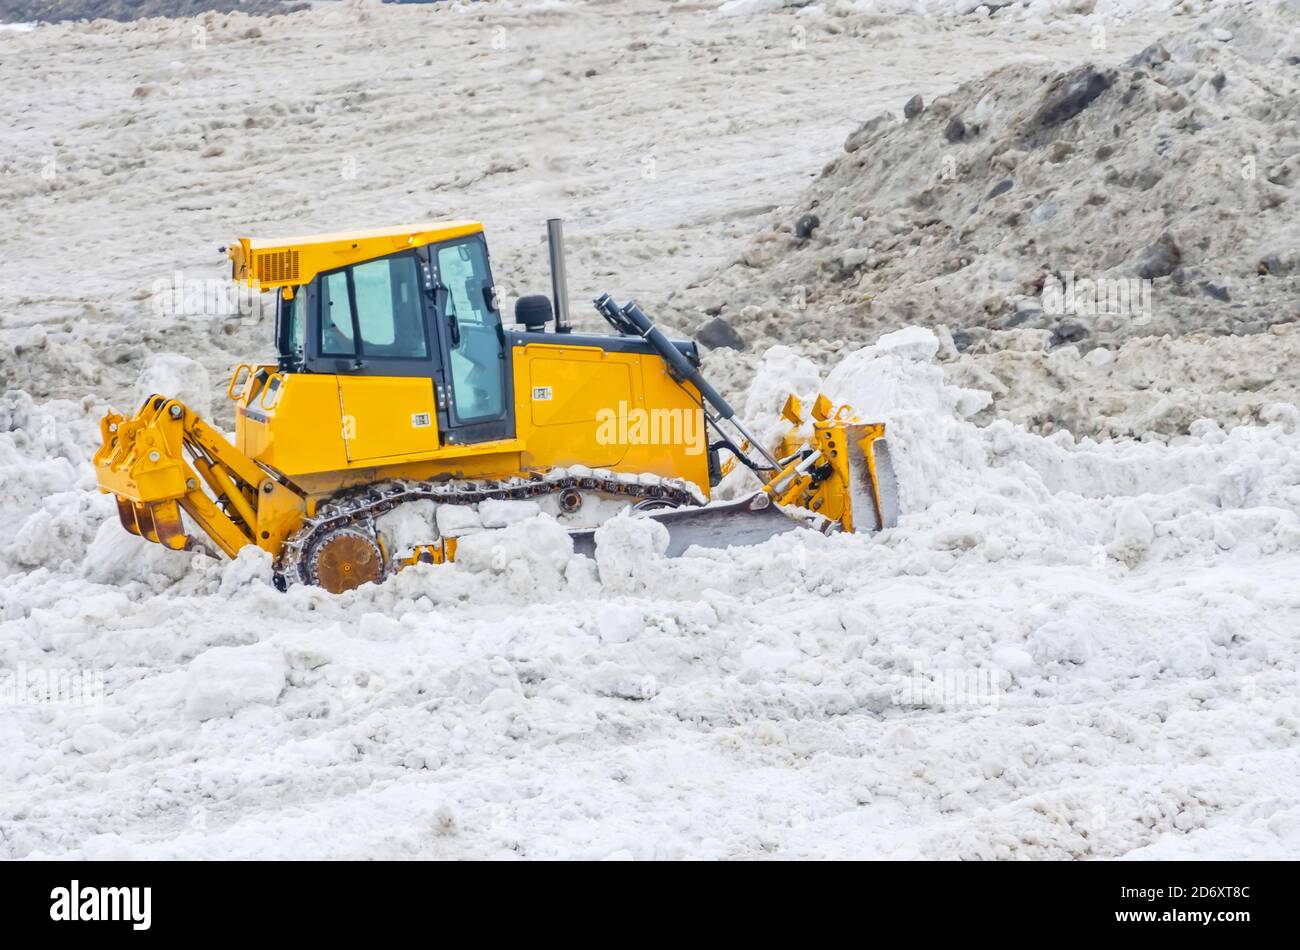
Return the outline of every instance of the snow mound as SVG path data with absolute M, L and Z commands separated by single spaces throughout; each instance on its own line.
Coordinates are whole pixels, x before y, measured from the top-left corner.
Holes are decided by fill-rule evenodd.
M 488 574 L 498 579 L 511 594 L 528 597 L 533 592 L 553 591 L 562 585 L 564 572 L 573 553 L 573 542 L 567 531 L 548 515 L 537 515 L 498 529 L 469 534 L 459 538 L 456 553 L 456 563 L 458 567 L 471 572 Z
M 1032 63 L 1002 67 L 945 95 L 867 118 L 794 205 L 782 209 L 734 261 L 683 296 L 717 311 L 749 341 L 868 340 L 908 324 L 947 325 L 959 350 L 1011 329 L 1045 330 L 1052 346 L 1112 346 L 1131 339 L 1193 333 L 1256 334 L 1289 320 L 1300 306 L 1300 137 L 1300 82 L 1295 3 L 1228 7 L 1121 60 L 1099 50 L 1094 60 L 1059 69 Z M 1109 10 L 1101 4 L 1060 4 L 1087 9 L 1105 22 Z
M 975 423 L 988 394 L 947 378 L 940 335 L 910 327 L 845 355 L 825 376 L 785 352 L 772 353 L 744 404 L 771 423 L 789 384 L 851 402 L 861 417 L 885 421 L 904 497 L 901 524 L 878 535 L 783 534 L 761 545 L 664 559 L 664 526 L 629 515 L 598 529 L 595 562 L 574 556 L 568 532 L 544 514 L 489 530 L 466 524 L 455 565 L 419 565 L 340 597 L 299 585 L 283 595 L 270 587 L 268 556 L 251 548 L 232 562 L 164 551 L 124 535 L 108 509 L 82 564 L 59 552 L 0 584 L 0 634 L 6 669 L 60 664 L 102 674 L 107 694 L 100 707 L 19 707 L 0 730 L 12 802 L 39 796 L 44 808 L 3 844 L 5 856 L 505 855 L 608 856 L 1110 857 L 1137 853 L 1224 855 L 1240 825 L 1261 853 L 1290 854 L 1294 836 L 1283 812 L 1273 821 L 1258 803 L 1297 781 L 1292 731 L 1247 729 L 1291 709 L 1300 605 L 1300 411 L 1278 404 L 1266 425 L 1225 427 L 1205 421 L 1170 443 L 1041 436 L 1008 422 Z M 83 783 L 87 763 L 140 778 L 109 793 Z M 83 455 L 56 510 L 95 495 Z M 976 705 L 943 689 L 970 682 L 987 684 Z M 385 818 L 372 824 L 345 821 L 358 807 Z M 32 420 L 0 437 L 14 451 Z M 19 474 L 42 460 L 10 452 Z M 413 531 L 437 518 L 423 510 Z
M 619 515 L 604 522 L 595 531 L 596 552 L 595 557 L 601 582 L 607 590 L 624 592 L 643 589 L 653 580 L 655 562 L 664 558 L 669 542 L 669 533 L 664 525 L 652 519 L 640 518 L 625 511 Z
M 80 405 L 64 401 L 35 404 L 26 392 L 9 391 L 0 396 L 0 577 L 8 568 L 26 569 L 47 563 L 78 562 L 104 514 L 111 508 L 110 500 L 86 491 L 95 485 L 89 462 L 96 431 L 90 400 Z

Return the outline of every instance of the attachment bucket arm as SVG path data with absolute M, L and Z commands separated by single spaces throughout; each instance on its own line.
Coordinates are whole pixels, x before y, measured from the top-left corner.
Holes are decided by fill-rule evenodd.
M 115 496 L 121 521 L 127 531 L 178 551 L 195 548 L 197 540 L 186 535 L 180 514 L 182 510 L 227 555 L 233 558 L 240 548 L 257 542 L 259 494 L 276 495 L 289 491 L 178 400 L 152 394 L 132 420 L 110 411 L 101 422 L 102 443 L 93 460 L 100 489 Z

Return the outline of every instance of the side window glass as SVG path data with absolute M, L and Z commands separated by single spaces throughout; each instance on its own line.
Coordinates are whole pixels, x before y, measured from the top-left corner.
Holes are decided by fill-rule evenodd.
M 336 356 L 352 356 L 356 354 L 356 345 L 353 336 L 353 316 L 347 284 L 347 271 L 340 271 L 325 276 L 321 283 L 321 334 L 320 347 L 322 354 Z
M 495 325 L 497 320 L 488 308 L 484 293 L 488 273 L 482 242 L 472 240 L 439 248 L 437 255 L 437 270 L 441 282 L 448 290 L 447 312 L 455 315 L 462 324 L 467 322 L 480 325 Z
M 306 310 L 307 294 L 305 286 L 295 287 L 295 295 L 291 302 L 291 313 L 289 335 L 289 347 L 291 355 L 301 357 L 304 353 L 306 329 Z
M 449 366 L 455 411 L 459 421 L 495 418 L 503 412 L 505 386 L 501 339 L 498 335 L 499 318 L 488 306 L 484 294 L 489 275 L 482 241 L 470 240 L 441 247 L 437 250 L 437 268 L 440 281 L 447 289 L 446 317 L 451 331 L 453 317 L 456 336 L 450 337 L 448 348 Z
M 416 259 L 408 255 L 372 261 L 354 266 L 352 270 L 362 352 L 368 356 L 398 358 L 427 358 L 428 352 Z

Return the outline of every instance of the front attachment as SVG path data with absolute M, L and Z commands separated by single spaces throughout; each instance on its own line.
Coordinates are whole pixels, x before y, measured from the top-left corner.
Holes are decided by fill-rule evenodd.
M 643 514 L 665 525 L 669 532 L 668 557 L 680 556 L 693 546 L 712 548 L 754 545 L 801 526 L 829 534 L 834 532 L 871 533 L 896 526 L 899 515 L 898 486 L 883 423 L 860 423 L 847 405 L 835 408 L 825 396 L 819 396 L 812 407 L 809 439 L 797 398 L 788 399 L 783 414 L 793 429 L 780 443 L 781 466 L 758 492 L 736 501 L 717 503 L 698 508 L 680 508 Z M 576 554 L 595 555 L 594 529 L 573 533 Z
M 876 426 L 848 425 L 845 430 L 850 450 L 848 454 L 849 524 L 845 530 L 862 531 L 875 531 L 896 526 L 899 515 L 898 485 L 887 440 L 880 434 L 875 433 Z
M 258 509 L 269 510 L 273 501 L 293 494 L 180 402 L 161 395 L 150 396 L 133 419 L 110 412 L 101 421 L 101 443 L 92 460 L 100 489 L 115 496 L 120 520 L 128 532 L 178 551 L 202 546 L 200 537 L 187 535 L 181 511 L 224 553 L 233 558 L 241 548 L 261 538 L 270 546 L 288 530 L 282 525 L 259 523 Z M 293 525 L 296 497 L 288 498 L 289 524 Z
M 782 414 L 793 427 L 781 442 L 782 468 L 765 484 L 764 491 L 781 507 L 803 508 L 831 521 L 845 532 L 872 532 L 895 526 L 899 515 L 897 482 L 882 423 L 860 423 L 848 406 L 833 407 L 827 397 L 819 395 L 812 408 L 811 439 L 807 436 L 801 409 L 795 396 L 788 400 Z

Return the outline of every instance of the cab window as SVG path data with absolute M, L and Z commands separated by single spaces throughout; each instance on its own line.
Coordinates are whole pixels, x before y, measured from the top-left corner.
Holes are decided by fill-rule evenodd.
M 348 271 L 344 270 L 326 275 L 321 279 L 321 313 L 320 328 L 321 332 L 320 347 L 322 354 L 330 356 L 356 356 L 353 311 L 348 286 Z
M 322 276 L 320 286 L 321 309 L 320 332 L 320 351 L 324 356 L 363 356 L 375 358 L 427 359 L 429 354 L 417 262 L 414 256 L 408 254 L 364 262 Z
M 425 359 L 428 353 L 416 260 L 410 255 L 371 261 L 352 267 L 358 323 L 363 353 L 370 356 Z
M 307 295 L 304 288 L 300 286 L 291 302 L 291 318 L 289 338 L 291 353 L 299 359 L 303 358 L 306 336 L 307 308 Z
M 294 287 L 294 297 L 289 300 L 284 300 L 279 290 L 274 291 L 278 301 L 280 325 L 279 336 L 279 356 L 290 365 L 300 364 L 303 358 L 306 336 L 306 307 L 307 295 L 305 286 Z
M 481 240 L 472 239 L 439 246 L 436 255 L 438 276 L 447 293 L 445 318 L 450 336 L 448 351 L 456 412 L 460 420 L 495 418 L 502 413 L 504 405 L 504 367 L 499 317 L 490 305 L 491 284 L 484 246 Z

